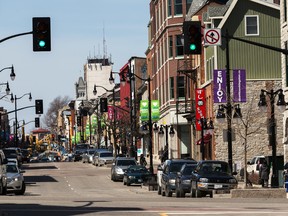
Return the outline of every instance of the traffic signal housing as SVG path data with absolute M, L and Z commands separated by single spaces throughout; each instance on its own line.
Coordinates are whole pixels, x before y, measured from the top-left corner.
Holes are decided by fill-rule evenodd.
M 38 114 L 43 114 L 43 100 L 35 100 L 35 113 Z
M 107 98 L 100 98 L 100 112 L 107 112 L 108 111 Z
M 188 54 L 186 55 L 193 54 L 201 54 L 202 50 L 202 41 L 201 26 L 201 22 L 199 21 L 185 21 L 183 24 L 184 42 L 184 54 Z
M 40 121 L 39 117 L 36 117 L 35 120 L 35 127 L 38 128 L 40 127 Z
M 51 51 L 51 34 L 50 21 L 50 17 L 33 17 L 33 51 L 37 52 L 38 51 Z

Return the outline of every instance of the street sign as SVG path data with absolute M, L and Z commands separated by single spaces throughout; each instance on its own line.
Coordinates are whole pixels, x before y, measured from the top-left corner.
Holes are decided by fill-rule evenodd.
M 204 46 L 210 46 L 215 45 L 220 46 L 221 44 L 221 29 L 204 29 Z

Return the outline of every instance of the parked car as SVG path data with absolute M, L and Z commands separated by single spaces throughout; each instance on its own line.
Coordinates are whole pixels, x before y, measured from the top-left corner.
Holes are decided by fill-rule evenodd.
M 22 154 L 20 149 L 18 148 L 10 147 L 12 148 L 4 148 L 3 151 L 7 159 L 8 158 L 16 158 L 18 161 L 18 165 L 20 166 L 22 165 L 23 159 Z
M 217 192 L 226 193 L 230 193 L 231 189 L 237 188 L 238 183 L 234 175 L 237 175 L 236 171 L 232 173 L 228 163 L 224 161 L 212 160 L 204 160 L 198 162 L 197 166 L 192 173 L 191 178 L 191 197 L 202 197 L 207 195 L 213 196 L 213 189 Z
M 86 163 L 91 163 L 93 162 L 93 158 L 94 154 L 96 151 L 96 149 L 87 149 L 89 150 L 85 150 L 82 155 L 82 162 L 84 163 L 88 162 Z
M 17 195 L 22 195 L 25 193 L 26 187 L 24 179 L 23 174 L 25 171 L 21 171 L 15 163 L 8 162 L 7 167 L 7 190 L 10 191 L 14 192 Z
M 196 161 L 192 159 L 169 159 L 164 162 L 163 171 L 163 172 L 161 176 L 161 193 L 159 193 L 163 196 L 171 197 L 174 192 L 175 192 L 176 186 L 175 181 L 176 183 L 176 178 L 177 174 L 181 169 L 181 167 L 185 164 L 192 164 L 196 163 Z
M 21 149 L 23 164 L 24 162 L 29 163 L 31 155 L 29 150 L 27 149 Z
M 124 173 L 123 180 L 123 184 L 129 186 L 132 184 L 141 184 L 147 181 L 148 179 L 151 175 L 150 171 L 144 166 L 140 165 L 132 165 L 131 167 L 130 165 Z
M 97 166 L 99 165 L 100 166 L 104 165 L 111 164 L 113 163 L 114 159 L 113 153 L 109 151 L 99 151 L 97 152 L 96 152 L 93 158 L 93 164 Z
M 124 173 L 127 169 L 130 166 L 137 165 L 137 160 L 136 162 L 135 158 L 117 157 L 113 163 L 111 169 L 111 179 L 112 181 L 123 180 L 124 174 Z
M 192 170 L 193 172 L 197 165 L 197 162 L 190 164 L 184 164 L 181 169 L 180 172 L 177 173 L 176 180 L 176 197 L 185 197 L 185 194 L 191 192 L 191 182 Z
M 87 151 L 87 149 L 78 149 L 80 150 L 75 150 L 73 157 L 74 158 L 74 162 L 81 161 L 82 160 L 82 156 L 85 151 Z
M 7 191 L 7 160 L 3 151 L 3 150 L 0 149 L 0 195 L 5 195 Z

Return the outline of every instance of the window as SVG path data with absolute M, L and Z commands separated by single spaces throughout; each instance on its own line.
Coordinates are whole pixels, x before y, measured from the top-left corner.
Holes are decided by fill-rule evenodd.
M 176 56 L 183 56 L 184 54 L 183 50 L 184 48 L 184 47 L 181 41 L 182 37 L 182 35 L 177 35 L 176 38 Z
M 170 99 L 173 99 L 174 97 L 174 77 L 170 77 Z
M 175 0 L 174 9 L 174 15 L 181 15 L 182 13 L 182 0 Z
M 171 1 L 173 0 L 168 0 L 168 17 L 172 15 L 172 8 Z
M 185 89 L 184 80 L 184 76 L 181 76 L 177 77 L 177 86 L 178 94 L 178 98 L 184 98 L 185 96 Z
M 191 5 L 193 0 L 186 0 L 186 14 L 187 14 Z
M 259 35 L 259 23 L 258 16 L 245 16 L 245 35 L 249 36 L 258 35 Z
M 173 56 L 173 37 L 171 36 L 169 36 L 169 58 L 172 58 Z

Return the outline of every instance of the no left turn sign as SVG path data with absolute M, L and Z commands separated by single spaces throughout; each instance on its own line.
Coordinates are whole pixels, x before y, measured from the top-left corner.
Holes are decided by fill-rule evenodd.
M 205 46 L 218 45 L 218 46 L 221 45 L 221 29 L 204 29 L 204 44 Z

